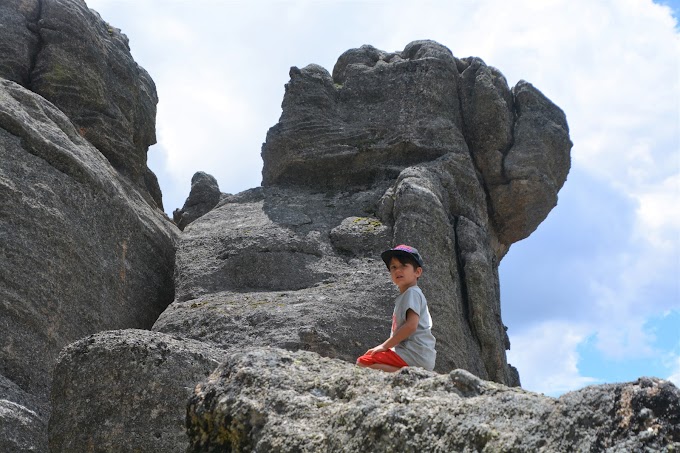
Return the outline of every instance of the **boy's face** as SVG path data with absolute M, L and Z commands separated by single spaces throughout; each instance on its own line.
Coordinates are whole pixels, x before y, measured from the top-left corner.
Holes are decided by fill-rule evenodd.
M 396 258 L 394 257 L 390 260 L 389 269 L 392 281 L 399 289 L 401 293 L 410 287 L 417 285 L 417 279 L 422 275 L 422 267 L 415 268 L 411 263 L 403 264 Z

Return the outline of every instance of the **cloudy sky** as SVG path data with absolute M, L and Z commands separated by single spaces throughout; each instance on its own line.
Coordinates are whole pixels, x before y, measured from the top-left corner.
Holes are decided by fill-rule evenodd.
M 514 245 L 501 264 L 502 311 L 512 344 L 508 360 L 518 367 L 524 388 L 554 395 L 595 383 L 630 381 L 644 375 L 669 378 L 680 386 L 680 52 L 679 1 L 656 0 L 458 0 L 454 1 L 336 0 L 223 1 L 219 0 L 86 0 L 104 19 L 128 35 L 133 56 L 153 76 L 159 96 L 157 123 L 158 143 L 149 151 L 149 164 L 159 177 L 167 213 L 182 205 L 189 192 L 191 175 L 199 169 L 215 175 L 223 192 L 234 193 L 260 185 L 262 163 L 259 152 L 267 130 L 277 122 L 289 67 L 317 63 L 331 71 L 339 54 L 366 43 L 387 51 L 402 50 L 411 40 L 432 39 L 448 46 L 456 57 L 477 56 L 501 70 L 512 87 L 522 78 L 532 83 L 566 112 L 573 143 L 571 172 L 559 196 L 559 204 L 531 237 Z

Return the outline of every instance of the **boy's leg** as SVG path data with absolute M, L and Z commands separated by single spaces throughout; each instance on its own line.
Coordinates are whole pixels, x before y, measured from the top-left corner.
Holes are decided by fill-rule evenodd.
M 390 365 L 379 363 L 377 363 L 372 365 L 368 366 L 368 368 L 380 370 L 387 372 L 395 372 L 399 370 L 404 367 L 398 367 Z
M 356 363 L 360 366 L 384 371 L 393 372 L 409 365 L 397 354 L 391 350 L 382 352 L 379 352 L 372 355 L 366 354 L 358 358 Z

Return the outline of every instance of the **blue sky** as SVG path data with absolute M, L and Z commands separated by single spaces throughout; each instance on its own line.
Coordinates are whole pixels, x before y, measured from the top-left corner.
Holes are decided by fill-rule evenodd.
M 512 86 L 522 78 L 531 82 L 566 112 L 573 142 L 571 171 L 554 210 L 532 236 L 512 246 L 500 266 L 502 311 L 512 344 L 508 360 L 519 368 L 524 388 L 554 395 L 595 383 L 628 381 L 647 374 L 680 382 L 680 42 L 679 1 L 623 0 L 516 0 L 404 1 L 400 0 L 326 1 L 317 0 L 241 1 L 203 0 L 88 0 L 88 5 L 129 36 L 133 57 L 153 76 L 160 98 L 157 121 L 158 143 L 149 151 L 149 166 L 158 174 L 167 213 L 185 203 L 193 173 L 200 170 L 215 175 L 223 192 L 236 193 L 261 184 L 260 148 L 269 127 L 277 123 L 289 67 L 317 63 L 331 70 L 340 53 L 366 43 L 387 51 L 401 50 L 410 40 L 434 39 L 450 48 L 457 57 L 476 56 L 501 70 Z

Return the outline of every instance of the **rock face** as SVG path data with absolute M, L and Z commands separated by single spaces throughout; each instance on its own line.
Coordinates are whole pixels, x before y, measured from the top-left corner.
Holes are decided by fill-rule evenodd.
M 197 388 L 188 405 L 187 421 L 191 452 L 227 451 L 334 452 L 373 451 L 377 452 L 478 451 L 674 451 L 680 447 L 680 391 L 670 382 L 652 378 L 643 378 L 631 383 L 589 387 L 556 399 L 482 380 L 462 370 L 439 374 L 419 369 L 406 369 L 394 374 L 365 369 L 303 351 L 292 352 L 268 348 L 234 354 Z
M 502 74 L 476 58 L 456 59 L 446 47 L 431 41 L 415 41 L 401 52 L 387 53 L 368 46 L 347 51 L 338 60 L 332 75 L 317 65 L 291 69 L 279 123 L 270 129 L 263 147 L 263 187 L 225 198 L 184 232 L 177 254 L 175 302 L 160 317 L 153 329 L 209 342 L 225 349 L 236 349 L 255 344 L 307 350 L 349 361 L 388 338 L 393 299 L 396 295 L 378 252 L 401 242 L 418 247 L 425 260 L 425 273 L 419 284 L 429 300 L 438 352 L 436 371 L 463 368 L 482 378 L 519 386 L 517 371 L 507 364 L 505 351 L 510 346 L 501 317 L 498 265 L 512 243 L 529 235 L 554 206 L 569 169 L 571 144 L 564 113 L 531 85 L 522 81 L 510 90 Z
M 96 147 L 118 171 L 127 176 L 147 199 L 162 209 L 161 193 L 155 176 L 146 166 L 146 154 L 149 146 L 155 143 L 155 121 L 157 97 L 154 83 L 146 71 L 135 63 L 130 53 L 127 37 L 102 19 L 96 12 L 89 9 L 83 0 L 9 0 L 0 4 L 0 77 L 16 82 L 49 100 L 73 122 L 79 134 Z
M 31 394 L 47 396 L 52 367 L 61 348 L 70 342 L 96 331 L 119 327 L 149 327 L 173 297 L 172 274 L 176 233 L 169 221 L 147 203 L 127 180 L 119 175 L 99 152 L 80 136 L 66 116 L 47 101 L 12 82 L 0 79 L 0 190 L 3 200 L 0 219 L 1 252 L 0 323 L 0 372 Z
M 13 382 L 0 374 L 0 452 L 47 451 L 47 421 L 49 410 L 47 402 L 25 392 Z
M 48 397 L 53 365 L 61 348 L 72 341 L 97 331 L 125 327 L 149 328 L 174 296 L 172 277 L 176 234 L 174 227 L 160 212 L 150 206 L 126 178 L 121 177 L 100 153 L 79 135 L 66 116 L 42 98 L 7 80 L 0 80 L 0 192 L 3 202 L 0 208 L 0 282 L 0 372 L 26 392 L 44 401 Z M 38 412 L 35 407 L 26 407 L 29 411 Z
M 93 335 L 70 345 L 62 351 L 55 371 L 52 392 L 52 414 L 49 425 L 49 446 L 51 452 L 103 451 L 184 452 L 188 443 L 185 428 L 186 403 L 196 383 L 206 378 L 226 356 L 224 352 L 201 343 L 152 332 L 137 330 L 121 330 Z M 96 446 L 91 450 L 84 446 Z
M 51 373 L 60 350 L 67 344 L 97 331 L 120 328 L 150 328 L 162 310 L 174 299 L 173 276 L 175 242 L 179 232 L 158 207 L 162 205 L 155 177 L 146 167 L 146 150 L 154 140 L 156 91 L 148 75 L 131 58 L 125 36 L 107 24 L 81 0 L 7 0 L 0 3 L 0 215 L 0 375 L 1 405 L 0 451 L 46 451 Z
M 184 205 L 181 209 L 176 209 L 173 213 L 173 219 L 180 229 L 184 230 L 188 224 L 207 213 L 217 205 L 221 198 L 221 193 L 216 179 L 211 175 L 201 172 L 197 172 L 192 176 L 190 194 Z

